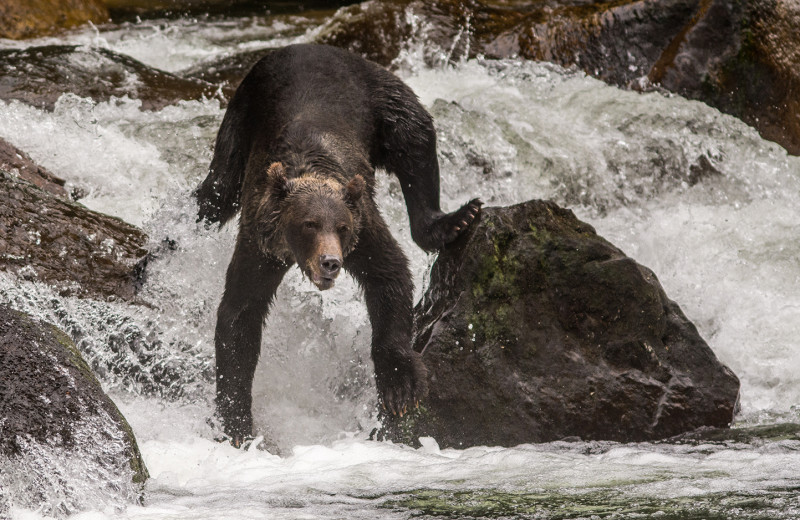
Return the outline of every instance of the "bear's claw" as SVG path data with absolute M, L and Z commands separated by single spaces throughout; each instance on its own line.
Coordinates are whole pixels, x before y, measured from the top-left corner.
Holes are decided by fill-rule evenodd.
M 385 354 L 375 359 L 376 379 L 380 404 L 383 410 L 392 415 L 402 417 L 407 413 L 410 405 L 418 407 L 419 402 L 427 393 L 427 371 L 418 353 L 408 350 L 403 350 Z
M 219 443 L 227 442 L 235 448 L 239 449 L 243 447 L 247 448 L 254 439 L 255 438 L 251 436 L 233 435 L 222 434 L 214 437 L 214 440 Z
M 476 198 L 472 200 L 453 213 L 448 214 L 441 217 L 436 224 L 439 229 L 440 238 L 442 245 L 449 244 L 458 238 L 469 226 L 476 218 L 480 212 L 483 204 L 481 200 Z
M 440 250 L 448 244 L 454 241 L 470 226 L 480 213 L 483 202 L 477 198 L 470 201 L 454 212 L 430 214 L 415 221 L 412 217 L 412 237 L 417 244 L 426 251 L 433 252 Z

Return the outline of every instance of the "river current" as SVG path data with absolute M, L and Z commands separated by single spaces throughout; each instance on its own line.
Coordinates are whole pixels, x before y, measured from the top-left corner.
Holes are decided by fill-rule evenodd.
M 256 429 L 277 443 L 281 456 L 219 444 L 206 420 L 213 410 L 213 322 L 236 232 L 233 224 L 217 232 L 195 223 L 196 207 L 188 194 L 206 174 L 213 140 L 224 112 L 217 99 L 184 102 L 151 113 L 139 110 L 140 102 L 126 98 L 99 103 L 65 93 L 51 112 L 0 100 L 0 134 L 87 195 L 81 203 L 140 226 L 148 233 L 154 257 L 141 296 L 146 306 L 61 297 L 46 286 L 0 272 L 0 300 L 61 326 L 73 338 L 133 428 L 150 474 L 143 505 L 132 502 L 130 485 L 103 486 L 74 467 L 70 454 L 6 465 L 0 472 L 0 489 L 12 518 L 273 519 L 542 518 L 783 519 L 800 518 L 800 441 L 793 426 L 800 416 L 800 161 L 741 122 L 703 104 L 669 94 L 622 91 L 575 71 L 540 63 L 476 59 L 434 68 L 424 66 L 418 42 L 407 47 L 398 62 L 398 74 L 410 84 L 436 120 L 442 172 L 442 205 L 447 211 L 478 195 L 489 205 L 506 205 L 535 198 L 551 199 L 569 208 L 627 254 L 652 269 L 716 353 L 741 379 L 741 408 L 731 440 L 662 443 L 560 442 L 504 448 L 439 449 L 434 439 L 422 439 L 422 449 L 366 440 L 376 423 L 374 382 L 369 354 L 370 327 L 363 301 L 350 278 L 321 294 L 294 269 L 282 284 L 269 320 L 253 393 Z M 320 22 L 296 16 L 262 18 L 158 20 L 79 30 L 61 37 L 21 42 L 0 41 L 0 49 L 57 43 L 110 49 L 174 73 L 231 53 L 312 40 Z M 433 260 L 411 242 L 400 188 L 393 177 L 379 173 L 379 206 L 411 260 L 418 297 L 424 291 L 427 270 Z M 29 481 L 26 464 L 53 464 L 52 481 Z M 36 486 L 47 498 L 43 506 L 26 502 L 26 486 Z

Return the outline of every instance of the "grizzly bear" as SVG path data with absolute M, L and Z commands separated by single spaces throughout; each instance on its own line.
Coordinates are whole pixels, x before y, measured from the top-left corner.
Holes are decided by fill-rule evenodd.
M 324 45 L 293 45 L 267 54 L 252 68 L 232 97 L 219 130 L 208 175 L 195 192 L 199 207 L 199 219 L 224 226 L 241 208 L 238 237 L 228 269 L 215 332 L 217 414 L 234 446 L 252 434 L 252 382 L 260 351 L 262 327 L 279 284 L 289 268 L 295 264 L 320 291 L 332 287 L 342 268 L 348 272 L 363 290 L 372 329 L 372 355 L 380 404 L 390 413 L 400 415 L 427 393 L 426 370 L 419 355 L 411 349 L 413 285 L 407 258 L 391 234 L 374 201 L 375 168 L 382 168 L 398 177 L 406 203 L 413 241 L 426 251 L 436 251 L 457 238 L 478 215 L 482 202 L 476 198 L 451 214 L 440 211 L 436 136 L 432 119 L 406 84 L 380 66 L 346 51 Z

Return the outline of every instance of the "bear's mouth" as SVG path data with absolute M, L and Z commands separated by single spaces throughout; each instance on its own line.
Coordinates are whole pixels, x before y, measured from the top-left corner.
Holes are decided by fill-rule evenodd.
M 335 277 L 327 277 L 317 273 L 312 272 L 308 274 L 309 278 L 316 287 L 320 290 L 326 290 L 332 288 L 335 284 Z

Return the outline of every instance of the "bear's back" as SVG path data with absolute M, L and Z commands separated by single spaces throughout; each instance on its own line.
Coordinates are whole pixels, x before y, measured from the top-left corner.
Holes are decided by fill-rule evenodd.
M 282 48 L 267 55 L 255 65 L 242 85 L 250 91 L 249 96 L 253 100 L 253 93 L 270 116 L 277 118 L 279 124 L 299 119 L 311 120 L 320 125 L 365 123 L 373 118 L 376 111 L 375 102 L 376 94 L 390 84 L 401 83 L 399 79 L 377 65 L 349 52 L 325 45 L 301 44 Z

